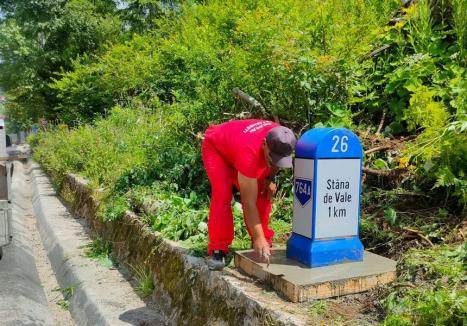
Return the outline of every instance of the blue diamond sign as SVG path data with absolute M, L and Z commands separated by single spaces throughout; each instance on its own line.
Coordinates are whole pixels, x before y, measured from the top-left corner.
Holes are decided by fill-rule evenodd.
M 310 200 L 312 196 L 312 180 L 306 179 L 300 179 L 296 178 L 295 181 L 294 186 L 294 190 L 295 196 L 298 200 L 302 206 L 305 206 Z

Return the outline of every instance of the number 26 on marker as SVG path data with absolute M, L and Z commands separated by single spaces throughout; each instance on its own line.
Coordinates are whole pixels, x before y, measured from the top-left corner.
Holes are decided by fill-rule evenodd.
M 334 135 L 332 138 L 332 139 L 334 142 L 334 144 L 331 151 L 335 153 L 342 152 L 347 152 L 348 148 L 348 142 L 347 144 L 348 138 L 348 136 L 344 136 L 340 137 L 338 135 Z

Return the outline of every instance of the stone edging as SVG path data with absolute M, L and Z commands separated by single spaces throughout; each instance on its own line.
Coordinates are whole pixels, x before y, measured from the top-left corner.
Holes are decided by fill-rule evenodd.
M 156 289 L 153 294 L 153 298 L 171 320 L 181 325 L 212 325 L 228 323 L 230 325 L 301 325 L 305 323 L 300 317 L 281 311 L 278 305 L 273 302 L 261 301 L 251 287 L 257 287 L 251 284 L 251 280 L 243 281 L 234 271 L 227 268 L 221 272 L 209 271 L 204 259 L 190 256 L 187 250 L 181 247 L 175 242 L 164 239 L 159 233 L 151 231 L 133 212 L 127 212 L 121 220 L 104 222 L 98 218 L 96 214 L 99 203 L 93 191 L 89 188 L 86 180 L 78 176 L 70 174 L 64 178 L 61 195 L 69 205 L 74 214 L 86 219 L 91 229 L 95 234 L 104 239 L 112 242 L 114 250 L 121 261 L 134 266 L 144 266 L 152 272 L 155 278 Z

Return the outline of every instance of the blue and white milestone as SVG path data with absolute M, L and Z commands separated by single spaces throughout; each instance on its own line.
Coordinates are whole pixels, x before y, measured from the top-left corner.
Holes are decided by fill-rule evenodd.
M 310 267 L 317 267 L 349 262 L 361 261 L 363 257 L 363 246 L 359 238 L 359 224 L 362 163 L 363 151 L 358 137 L 349 130 L 342 128 L 317 128 L 308 131 L 298 140 L 295 152 L 294 183 L 294 190 L 293 233 L 287 244 L 287 257 L 298 261 Z

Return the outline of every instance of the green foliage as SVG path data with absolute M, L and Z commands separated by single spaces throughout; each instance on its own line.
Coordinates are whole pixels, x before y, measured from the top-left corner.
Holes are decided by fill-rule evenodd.
M 326 302 L 322 300 L 318 300 L 320 301 L 316 301 L 311 304 L 310 303 L 309 309 L 310 313 L 316 318 L 317 316 L 321 316 L 326 312 L 327 308 Z
M 414 250 L 410 251 L 406 256 L 403 261 L 405 277 L 407 279 L 416 274 L 424 278 L 444 278 L 443 281 L 456 284 L 467 280 L 466 270 L 467 262 L 467 242 L 453 247 L 447 246 L 441 246 L 423 250 L 424 251 Z
M 386 209 L 385 212 L 385 216 L 386 220 L 389 224 L 393 226 L 396 225 L 397 221 L 397 213 L 394 209 L 390 207 L 391 208 Z
M 135 36 L 131 42 L 115 45 L 96 62 L 87 56 L 80 57 L 73 61 L 74 70 L 63 74 L 49 86 L 58 92 L 59 103 L 57 108 L 60 119 L 69 124 L 75 124 L 81 122 L 89 122 L 105 113 L 118 103 L 128 105 L 128 98 L 135 96 L 144 96 L 147 100 L 148 96 L 158 96 L 152 89 L 152 82 L 151 77 L 159 74 L 157 62 L 158 57 L 153 50 L 154 42 L 151 38 Z M 157 103 L 157 99 L 151 101 Z
M 202 243 L 205 237 L 203 233 L 195 235 L 197 225 L 206 218 L 184 203 L 193 190 L 204 196 L 208 194 L 208 185 L 201 164 L 199 146 L 192 135 L 204 130 L 209 123 L 225 120 L 224 112 L 240 116 L 246 108 L 234 106 L 231 89 L 237 86 L 258 98 L 266 106 L 266 113 L 250 112 L 253 116 L 271 117 L 275 115 L 301 127 L 309 122 L 325 126 L 349 126 L 353 125 L 352 114 L 347 105 L 347 89 L 353 67 L 359 56 L 370 50 L 369 42 L 375 38 L 378 25 L 385 21 L 397 6 L 397 1 L 373 1 L 365 2 L 336 0 L 324 3 L 303 3 L 299 1 L 281 1 L 273 3 L 261 1 L 226 3 L 218 0 L 195 6 L 184 4 L 178 18 L 162 17 L 155 23 L 156 29 L 125 43 L 110 45 L 107 52 L 98 57 L 82 57 L 73 61 L 73 71 L 61 74 L 50 86 L 57 92 L 59 115 L 67 124 L 74 125 L 84 121 L 93 121 L 97 115 L 107 113 L 117 102 L 134 110 L 149 110 L 157 123 L 150 128 L 140 124 L 136 130 L 127 123 L 128 131 L 108 132 L 114 122 L 95 121 L 96 128 L 82 127 L 36 142 L 35 156 L 49 171 L 58 176 L 68 172 L 77 172 L 91 179 L 96 185 L 105 187 L 109 192 L 102 217 L 110 219 L 119 218 L 127 207 L 127 192 L 136 187 L 151 187 L 156 183 L 162 194 L 169 191 L 162 200 L 167 207 L 181 207 L 171 213 L 167 210 L 151 222 L 155 229 L 165 230 L 171 239 L 187 239 L 196 235 Z M 283 188 L 273 209 L 272 222 L 280 230 L 276 235 L 284 242 L 290 229 L 292 196 L 290 180 L 284 178 L 281 183 Z M 234 208 L 237 234 L 236 239 L 238 247 L 248 247 L 250 241 L 245 231 L 243 219 L 237 204 Z M 120 132 L 128 134 L 134 145 L 123 150 L 114 143 L 122 142 Z M 117 107 L 110 115 L 108 120 L 113 120 L 121 114 Z M 135 133 L 147 135 L 143 145 Z M 130 153 L 135 156 L 127 161 L 123 157 Z M 170 198 L 173 191 L 179 192 L 178 197 Z M 112 155 L 116 148 L 120 149 L 120 155 Z M 64 149 L 66 141 L 75 144 Z M 64 163 L 58 163 L 60 156 L 64 156 Z M 48 151 L 59 154 L 47 157 Z M 87 150 L 80 147 L 91 143 Z M 65 139 L 63 143 L 58 142 L 55 138 Z M 365 33 L 374 28 L 376 33 Z M 146 5 L 157 4 L 153 0 Z
M 69 286 L 71 287 L 63 288 L 58 288 L 51 290 L 55 292 L 57 292 L 58 291 L 62 293 L 63 297 L 64 298 L 59 300 L 55 303 L 58 305 L 62 308 L 66 310 L 68 310 L 69 309 L 70 301 L 69 301 L 72 296 L 74 295 L 75 291 L 75 286 Z
M 399 281 L 425 280 L 425 284 L 421 286 L 411 287 L 407 290 L 402 287 L 394 290 L 388 297 L 384 299 L 383 304 L 388 314 L 382 325 L 462 325 L 467 315 L 467 293 L 465 289 L 467 258 L 467 244 L 462 244 L 457 246 L 441 246 L 425 250 L 412 250 L 405 255 L 400 267 L 404 271 L 399 277 Z
M 70 129 L 64 125 L 59 125 L 52 131 L 40 134 L 31 139 L 31 145 L 38 145 L 34 149 L 34 158 L 41 163 L 46 171 L 59 181 L 67 173 L 77 173 L 87 178 L 95 184 L 97 188 L 102 186 L 111 188 L 116 179 L 125 171 L 141 165 L 145 162 L 146 152 L 144 145 L 147 139 L 147 135 L 159 128 L 159 122 L 156 117 L 137 111 L 116 107 L 107 119 L 99 119 L 94 126 L 84 125 L 74 129 Z
M 126 195 L 134 211 L 139 211 L 144 215 L 144 219 L 151 226 L 153 230 L 161 233 L 164 237 L 172 240 L 181 241 L 188 247 L 197 252 L 203 251 L 204 256 L 207 245 L 207 218 L 209 214 L 209 209 L 206 198 L 201 198 L 195 192 L 191 192 L 189 196 L 181 197 L 177 195 L 172 191 L 163 190 L 163 184 L 158 184 L 152 187 L 136 187 L 129 191 Z M 233 246 L 237 249 L 245 249 L 250 247 L 251 241 L 246 230 L 243 219 L 243 211 L 239 202 L 234 201 L 232 207 L 234 219 L 235 239 Z
M 360 228 L 361 238 L 364 244 L 366 249 L 378 252 L 382 248 L 386 247 L 395 236 L 394 233 L 383 230 L 379 224 L 374 220 L 372 216 L 367 216 L 366 214 L 362 214 L 360 221 Z M 388 217 L 385 215 L 386 219 Z
M 112 15 L 116 7 L 115 2 L 106 0 L 92 1 L 83 0 L 61 1 L 40 0 L 40 1 L 3 1 L 0 5 L 0 9 L 4 14 L 0 20 L 0 55 L 2 59 L 0 63 L 0 83 L 7 93 L 8 100 L 6 107 L 12 129 L 23 129 L 28 127 L 40 117 L 55 118 L 56 93 L 49 88 L 48 84 L 59 71 L 70 71 L 72 60 L 85 53 L 98 53 L 106 42 L 118 40 L 121 36 L 119 18 Z
M 444 18 L 433 18 L 426 1 L 406 10 L 406 22 L 381 28 L 397 6 L 397 1 L 384 2 L 334 1 L 323 3 L 306 3 L 285 0 L 273 3 L 259 1 L 228 3 L 213 0 L 193 7 L 190 3 L 181 6 L 177 16 L 154 15 L 158 19 L 150 19 L 155 29 L 126 42 L 108 46 L 102 55 L 71 58 L 73 70 L 61 74 L 49 86 L 57 92 L 59 116 L 70 125 L 79 125 L 73 131 L 61 125 L 50 134 L 42 134 L 32 139 L 36 158 L 58 181 L 66 172 L 80 173 L 106 192 L 104 219 L 117 219 L 130 207 L 127 193 L 136 187 L 151 187 L 157 183 L 157 192 L 169 197 L 171 192 L 179 192 L 174 206 L 196 210 L 180 203 L 194 191 L 204 198 L 208 193 L 208 185 L 202 169 L 198 143 L 194 136 L 210 123 L 225 120 L 224 111 L 239 117 L 246 108 L 235 106 L 229 90 L 236 85 L 258 98 L 266 107 L 266 117 L 276 115 L 299 127 L 309 122 L 317 126 L 350 126 L 360 119 L 378 117 L 385 104 L 391 120 L 385 134 L 421 132 L 415 144 L 409 148 L 403 159 L 418 166 L 417 173 L 430 176 L 424 189 L 444 187 L 453 188 L 452 194 L 465 202 L 465 178 L 463 170 L 465 159 L 465 129 L 461 123 L 465 113 L 465 83 L 461 42 L 453 43 L 449 33 L 452 27 L 460 37 L 463 3 L 452 1 L 453 11 L 439 11 Z M 286 178 L 281 182 L 283 188 L 272 214 L 285 238 L 288 231 L 281 223 L 291 220 L 291 186 Z M 357 60 L 379 42 L 390 42 L 395 49 L 373 64 Z M 201 217 L 192 211 L 182 224 L 190 230 L 184 235 L 182 228 L 170 227 L 171 238 L 190 238 Z M 372 161 L 374 169 L 384 169 L 395 166 L 386 157 Z M 145 5 L 161 8 L 156 1 L 135 2 L 135 6 Z M 370 222 L 361 227 L 381 239 Z M 389 224 L 396 223 L 395 210 L 387 213 Z M 162 229 L 170 218 L 154 222 L 156 229 Z M 79 126 L 82 121 L 94 121 L 95 127 Z M 244 246 L 249 239 L 242 234 L 239 245 Z M 95 118 L 101 114 L 107 115 L 107 119 Z M 447 22 L 439 28 L 439 20 Z M 264 115 L 260 112 L 250 112 L 254 115 Z
M 85 256 L 96 261 L 103 266 L 110 267 L 116 264 L 116 260 L 112 253 L 112 246 L 110 242 L 99 238 L 92 241 L 83 247 L 85 250 Z
M 57 305 L 58 305 L 62 308 L 66 310 L 70 309 L 69 308 L 70 303 L 69 301 L 64 299 L 61 299 L 57 301 Z
M 70 111 L 78 104 L 78 115 L 85 119 L 93 118 L 93 114 L 111 108 L 114 99 L 118 101 L 128 96 L 137 96 L 150 103 L 154 98 L 168 103 L 187 102 L 193 107 L 190 111 L 190 117 L 198 121 L 195 132 L 205 127 L 208 121 L 222 119 L 222 113 L 233 107 L 232 88 L 239 87 L 258 98 L 266 107 L 268 116 L 276 115 L 305 124 L 308 116 L 314 122 L 321 122 L 331 125 L 351 126 L 350 112 L 346 106 L 346 82 L 349 73 L 348 62 L 354 62 L 359 55 L 369 50 L 368 41 L 375 36 L 365 32 L 381 23 L 396 6 L 397 1 L 390 1 L 382 4 L 378 1 L 361 2 L 336 0 L 323 3 L 306 3 L 288 0 L 273 2 L 259 1 L 227 3 L 220 1 L 212 1 L 196 6 L 185 4 L 178 19 L 164 18 L 158 20 L 158 29 L 124 44 L 115 45 L 95 63 L 76 61 L 74 72 L 64 75 L 53 87 L 58 90 L 61 100 L 61 110 Z M 96 99 L 96 93 L 104 97 Z
M 120 15 L 126 27 L 130 32 L 143 33 L 146 31 L 157 27 L 157 20 L 166 14 L 170 14 L 179 7 L 179 0 L 127 0 L 125 4 L 124 8 L 120 9 Z
M 208 212 L 207 208 L 200 209 L 196 207 L 197 196 L 194 192 L 187 198 L 180 197 L 170 193 L 165 193 L 155 194 L 152 196 L 157 202 L 158 207 L 154 214 L 150 216 L 152 229 L 160 232 L 166 237 L 173 240 L 186 240 L 192 236 L 202 234 L 207 235 L 207 221 Z
M 398 1 L 333 1 L 314 3 L 286 0 L 273 2 L 257 1 L 228 3 L 212 0 L 197 6 L 190 2 L 172 8 L 179 8 L 169 15 L 158 1 L 132 1 L 124 11 L 139 18 L 134 21 L 135 30 L 152 29 L 124 43 L 109 45 L 101 57 L 83 56 L 73 61 L 73 71 L 64 71 L 50 86 L 57 94 L 57 115 L 70 126 L 93 121 L 97 116 L 104 115 L 116 104 L 126 107 L 148 109 L 164 116 L 165 128 L 172 131 L 149 137 L 147 156 L 152 166 L 133 167 L 121 181 L 131 181 L 131 174 L 137 171 L 150 184 L 152 179 L 166 179 L 189 192 L 200 182 L 201 168 L 198 145 L 193 142 L 193 135 L 204 130 L 209 123 L 224 121 L 226 115 L 236 117 L 260 116 L 264 118 L 278 117 L 293 126 L 333 126 L 354 127 L 356 122 L 364 128 L 380 117 L 383 111 L 387 112 L 388 120 L 385 135 L 419 134 L 416 141 L 408 147 L 403 159 L 416 168 L 413 181 L 423 180 L 424 188 L 448 188 L 449 196 L 457 196 L 460 209 L 466 206 L 464 165 L 466 154 L 465 130 L 451 128 L 452 124 L 465 120 L 466 90 L 464 13 L 465 3 L 457 0 L 437 2 L 424 0 L 404 10 L 404 21 L 382 27 L 398 6 Z M 261 101 L 267 110 L 260 112 L 235 104 L 231 92 L 232 87 L 239 87 Z M 361 61 L 362 56 L 381 44 L 392 45 L 384 54 L 371 60 Z M 385 157 L 371 162 L 375 170 L 395 167 Z M 149 10 L 150 14 L 142 18 L 140 10 Z M 188 172 L 188 178 L 179 178 Z
M 121 219 L 124 215 L 126 211 L 130 210 L 127 199 L 123 196 L 110 196 L 103 204 L 99 209 L 99 216 L 105 221 L 112 221 Z
M 421 0 L 404 10 L 404 20 L 384 28 L 375 46 L 386 44 L 391 46 L 381 56 L 359 66 L 358 78 L 350 89 L 354 96 L 351 101 L 360 114 L 361 119 L 375 119 L 375 113 L 386 111 L 390 119 L 384 133 L 390 136 L 405 135 L 414 133 L 418 136 L 415 142 L 409 145 L 405 153 L 405 160 L 416 167 L 416 181 L 426 188 L 447 188 L 449 195 L 457 197 L 453 204 L 464 210 L 466 204 L 465 189 L 465 159 L 467 158 L 466 129 L 457 127 L 465 122 L 467 104 L 466 69 L 467 59 L 465 49 L 465 25 L 467 6 L 465 1 L 443 1 Z M 377 168 L 384 168 L 384 164 L 379 161 Z
M 463 290 L 457 290 L 453 291 L 445 289 L 437 290 L 431 293 L 424 290 L 418 290 L 414 289 L 407 292 L 407 295 L 402 300 L 390 307 L 390 311 L 395 311 L 381 324 L 386 326 L 401 325 L 463 325 L 467 312 L 466 306 L 467 304 L 466 299 L 467 291 Z

